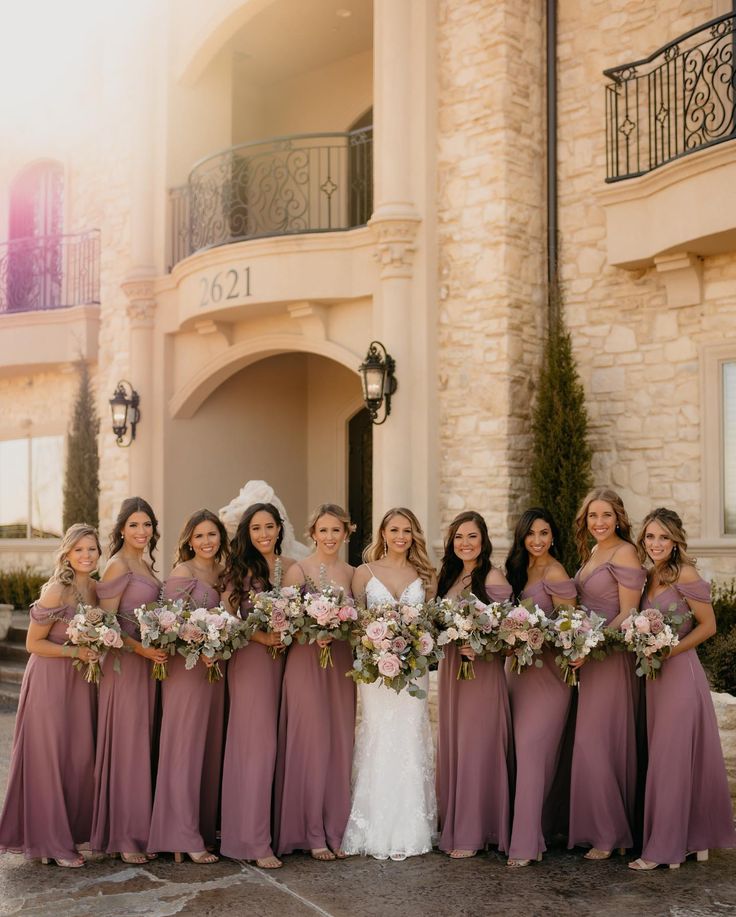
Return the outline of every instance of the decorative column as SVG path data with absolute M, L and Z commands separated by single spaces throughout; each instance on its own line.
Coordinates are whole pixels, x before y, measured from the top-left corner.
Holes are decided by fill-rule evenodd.
M 120 284 L 128 300 L 127 313 L 130 328 L 129 381 L 140 396 L 140 408 L 141 420 L 136 432 L 136 438 L 130 447 L 130 495 L 139 496 L 153 502 L 153 455 L 154 433 L 157 421 L 154 413 L 153 334 L 156 303 L 153 276 L 130 275 Z
M 375 289 L 373 309 L 374 337 L 380 340 L 395 359 L 398 390 L 392 402 L 392 412 L 385 424 L 374 428 L 374 525 L 378 522 L 383 512 L 392 505 L 413 505 L 413 474 L 415 462 L 419 461 L 412 428 L 412 415 L 417 406 L 415 394 L 425 386 L 426 380 L 415 378 L 416 348 L 421 346 L 420 334 L 411 321 L 415 245 L 420 218 L 414 204 L 412 184 L 413 147 L 410 126 L 412 115 L 412 77 L 410 56 L 414 3 L 409 0 L 374 0 L 374 212 L 370 222 L 376 242 L 374 256 L 380 267 L 379 279 Z

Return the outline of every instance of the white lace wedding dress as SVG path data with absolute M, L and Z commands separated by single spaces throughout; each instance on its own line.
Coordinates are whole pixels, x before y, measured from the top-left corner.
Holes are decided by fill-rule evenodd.
M 434 755 L 427 699 L 414 698 L 405 691 L 398 693 L 380 683 L 359 686 L 361 720 L 357 732 L 353 759 L 352 796 L 351 812 L 341 847 L 345 853 L 370 855 L 380 859 L 390 858 L 399 860 L 431 851 L 436 833 L 437 812 L 434 773 Z M 374 575 L 366 586 L 366 601 L 369 607 L 379 603 L 396 602 L 389 590 Z M 424 600 L 424 586 L 418 578 L 406 587 L 399 602 L 420 603 Z M 428 691 L 428 675 L 418 682 L 424 691 Z

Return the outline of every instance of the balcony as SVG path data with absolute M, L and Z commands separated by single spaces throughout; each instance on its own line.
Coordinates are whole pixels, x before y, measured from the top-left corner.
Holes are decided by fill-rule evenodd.
M 2 356 L 0 375 L 11 375 L 66 365 L 81 359 L 92 361 L 97 357 L 100 291 L 100 235 L 98 229 L 79 234 L 23 238 L 0 245 L 0 352 Z
M 366 224 L 372 213 L 372 126 L 350 132 L 294 135 L 239 145 L 206 158 L 193 167 L 186 184 L 170 191 L 170 266 L 197 252 L 240 241 L 277 236 L 350 230 Z
M 607 182 L 615 182 L 640 176 L 676 159 L 736 137 L 734 94 L 736 75 L 734 64 L 736 14 L 729 14 L 712 20 L 671 41 L 646 58 L 605 70 L 604 75 L 611 81 L 606 87 L 606 138 Z
M 79 234 L 20 238 L 0 245 L 0 314 L 56 309 L 88 304 L 99 304 L 100 235 L 98 229 Z

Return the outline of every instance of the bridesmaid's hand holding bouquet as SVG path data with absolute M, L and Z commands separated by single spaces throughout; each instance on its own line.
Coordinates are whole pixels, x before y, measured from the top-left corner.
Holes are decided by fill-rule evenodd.
M 121 630 L 115 612 L 106 612 L 99 608 L 84 604 L 79 604 L 76 612 L 69 622 L 66 631 L 68 638 L 65 645 L 72 645 L 74 649 L 74 658 L 72 664 L 90 684 L 98 684 L 102 673 L 99 658 L 110 650 L 118 650 L 124 647 Z M 114 670 L 119 672 L 119 660 L 116 656 L 114 663 Z M 85 651 L 86 660 L 79 657 L 81 649 Z

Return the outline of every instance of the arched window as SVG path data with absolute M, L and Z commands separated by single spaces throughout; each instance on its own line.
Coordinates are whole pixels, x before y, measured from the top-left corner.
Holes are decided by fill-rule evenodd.
M 34 164 L 23 170 L 13 181 L 10 191 L 9 234 L 6 299 L 8 311 L 21 311 L 54 307 L 60 304 L 62 284 L 61 236 L 63 229 L 63 168 L 59 163 L 46 161 Z

